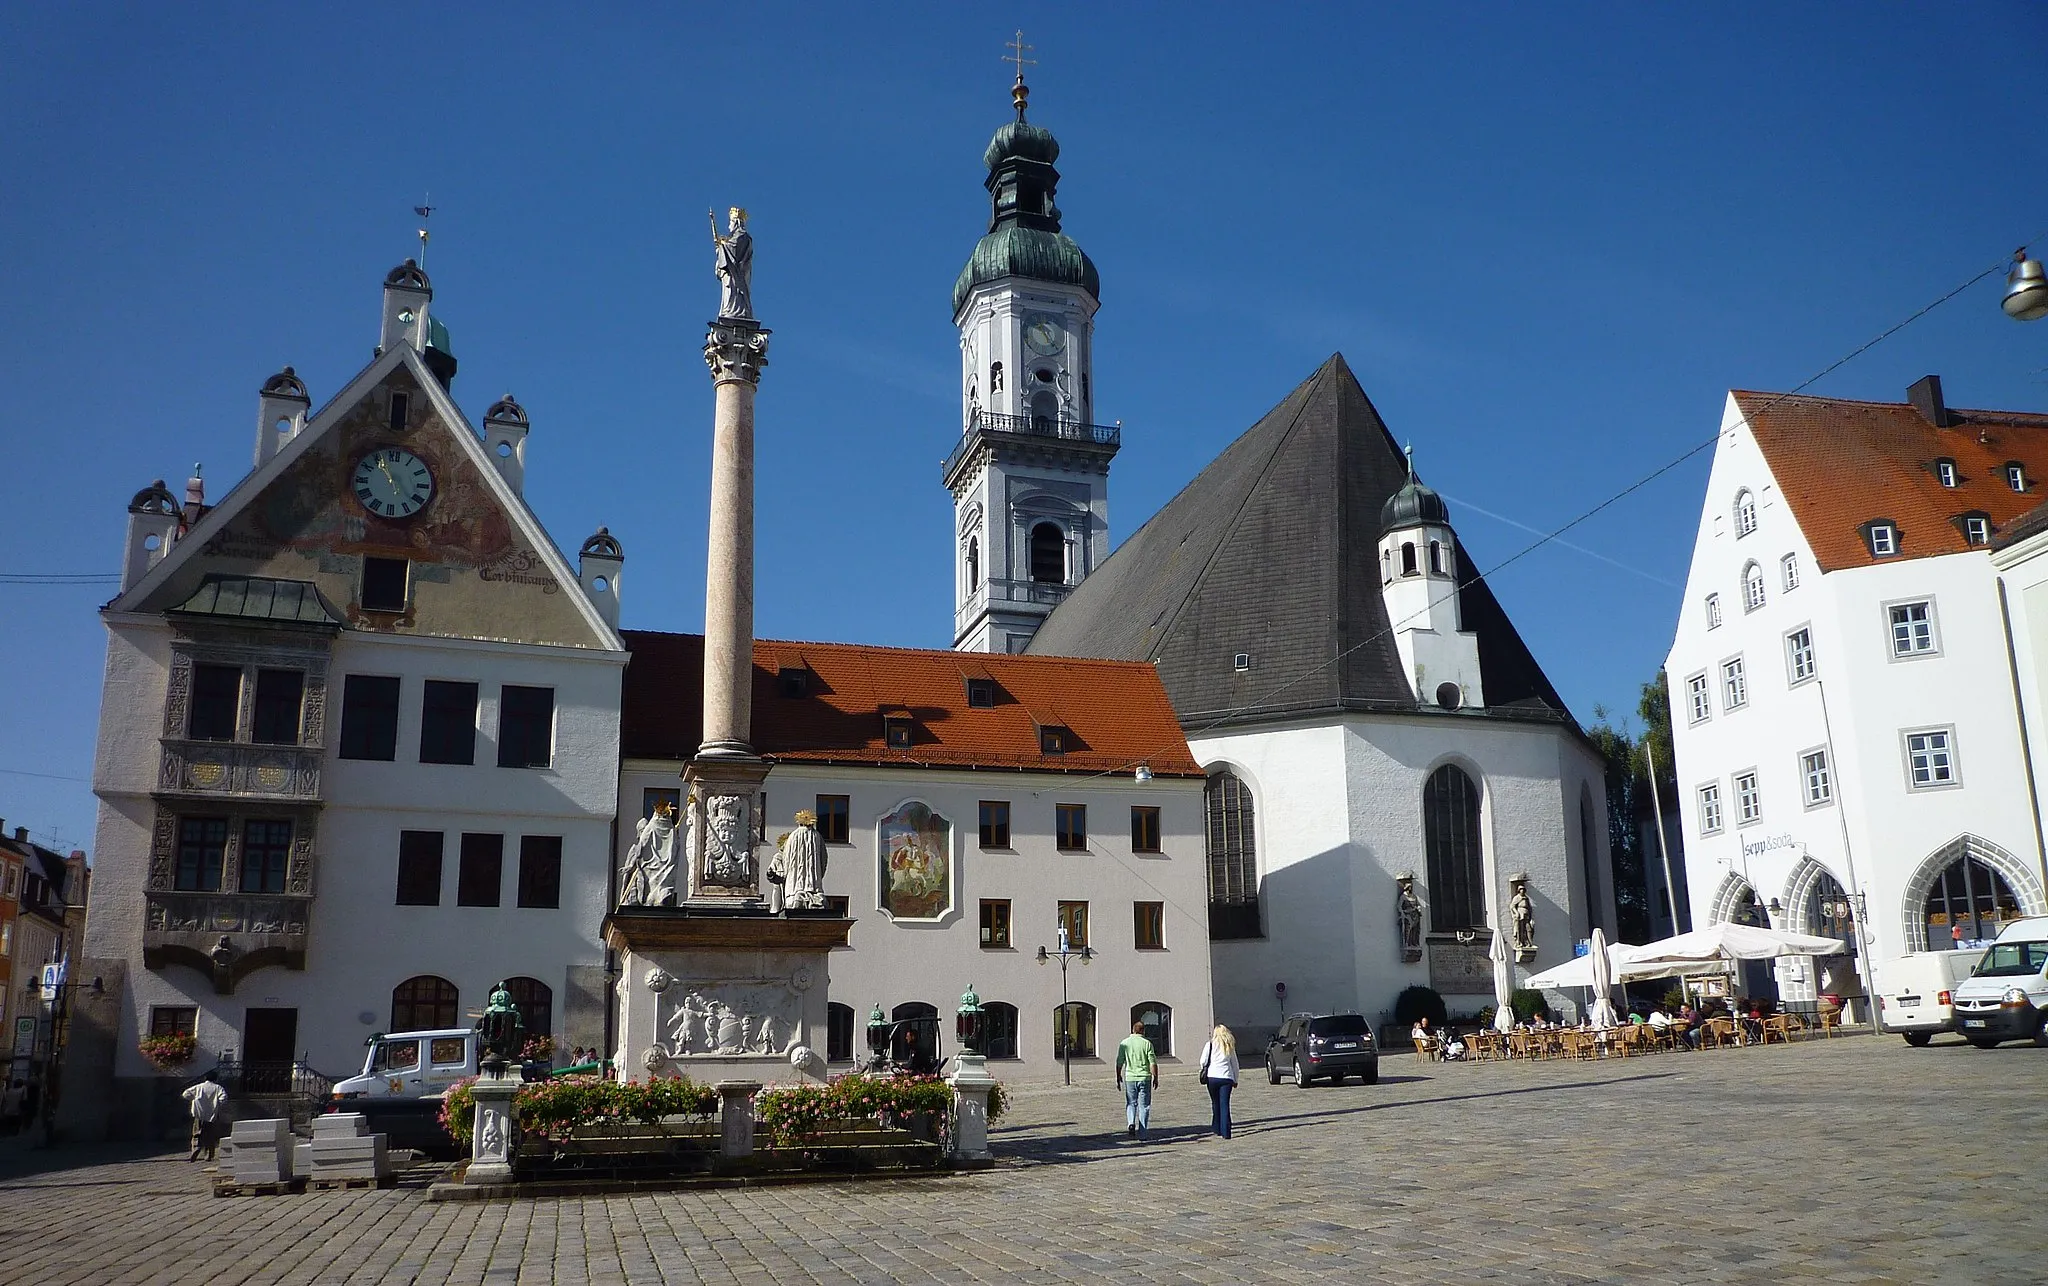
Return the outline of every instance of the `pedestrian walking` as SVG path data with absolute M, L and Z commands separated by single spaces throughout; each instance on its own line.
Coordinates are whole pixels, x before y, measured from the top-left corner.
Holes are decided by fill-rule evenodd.
M 1226 1026 L 1219 1024 L 1214 1028 L 1210 1039 L 1202 1049 L 1199 1063 L 1201 1079 L 1212 1099 L 1212 1133 L 1223 1139 L 1231 1138 L 1230 1099 L 1239 1077 L 1240 1070 L 1233 1032 Z
M 1118 1045 L 1116 1064 L 1118 1082 L 1124 1093 L 1127 1112 L 1127 1135 L 1134 1135 L 1142 1142 L 1147 1138 L 1152 1097 L 1158 1074 L 1158 1063 L 1154 1046 L 1144 1035 L 1142 1022 L 1134 1022 L 1131 1034 Z
M 228 1093 L 218 1082 L 216 1072 L 208 1071 L 200 1082 L 187 1089 L 182 1096 L 187 1103 L 193 1123 L 191 1162 L 199 1160 L 202 1152 L 209 1161 L 216 1159 L 218 1142 L 224 1129 L 224 1108 Z

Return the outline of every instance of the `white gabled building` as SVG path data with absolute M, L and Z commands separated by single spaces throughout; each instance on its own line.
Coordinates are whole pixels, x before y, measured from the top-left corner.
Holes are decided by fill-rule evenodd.
M 1855 907 L 1873 968 L 1904 953 L 1995 936 L 2000 921 L 2048 909 L 2042 859 L 1991 545 L 2006 525 L 2037 504 L 2048 473 L 2048 416 L 1947 408 L 1936 376 L 1917 381 L 1903 404 L 1734 391 L 1728 396 L 1677 632 L 1667 663 L 1691 902 L 1702 924 L 1743 918 L 1853 940 Z M 1821 990 L 1856 995 L 1859 975 L 1838 959 L 1814 968 L 1800 959 L 1776 967 L 1781 997 L 1808 1002 Z
M 616 630 L 618 546 L 600 531 L 572 568 L 521 497 L 528 417 L 508 395 L 491 406 L 479 435 L 447 391 L 456 366 L 425 275 L 409 261 L 386 277 L 379 354 L 318 413 L 289 367 L 261 391 L 254 469 L 210 508 L 195 477 L 181 506 L 159 482 L 131 503 L 121 592 L 103 611 L 109 639 L 94 785 L 101 802 L 83 972 L 101 977 L 114 1001 L 75 1020 L 64 1110 L 78 1135 L 158 1133 L 177 1116 L 176 1082 L 142 1060 L 136 1042 L 153 1033 L 192 1032 L 202 1050 L 193 1070 L 232 1058 L 265 1085 L 286 1080 L 295 1061 L 332 1075 L 354 1071 L 372 1031 L 465 1024 L 495 981 L 511 978 L 531 1019 L 565 1043 L 597 1044 L 605 1025 L 599 924 L 606 908 L 624 651 Z

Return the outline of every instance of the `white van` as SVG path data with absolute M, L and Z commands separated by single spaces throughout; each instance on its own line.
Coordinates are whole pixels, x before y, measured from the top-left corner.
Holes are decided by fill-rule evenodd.
M 2008 924 L 1986 953 L 1972 977 L 1955 988 L 1954 1003 L 1959 1031 L 1975 1046 L 1988 1049 L 2004 1040 L 2031 1039 L 2038 1045 L 2048 1047 L 2048 917 L 2033 917 Z
M 442 1093 L 460 1079 L 477 1075 L 477 1041 L 474 1029 L 457 1028 L 373 1036 L 361 1074 L 336 1083 L 331 1092 L 335 1099 L 369 1096 L 421 1097 Z
M 1880 969 L 1878 1001 L 1881 1029 L 1901 1034 L 1910 1046 L 1925 1046 L 1935 1034 L 1957 1030 L 1952 1002 L 1953 989 L 1969 977 L 1985 953 L 1981 950 L 1948 950 L 1911 953 L 1891 961 Z

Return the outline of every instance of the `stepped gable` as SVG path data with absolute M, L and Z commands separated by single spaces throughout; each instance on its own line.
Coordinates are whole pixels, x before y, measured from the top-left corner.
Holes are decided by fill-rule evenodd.
M 1030 643 L 1029 653 L 1153 661 L 1184 725 L 1255 722 L 1331 710 L 1413 711 L 1419 705 L 1404 675 L 1380 589 L 1377 551 L 1384 506 L 1408 478 L 1405 457 L 1341 355 L 1335 355 L 1231 445 L 1096 570 L 1052 613 Z M 1464 628 L 1476 631 L 1487 705 L 1483 713 L 1571 721 L 1562 702 L 1482 579 L 1459 591 Z M 1250 669 L 1238 673 L 1233 658 L 1249 653 Z M 1460 569 L 1473 565 L 1461 543 L 1456 550 Z
M 1114 661 L 1020 656 L 833 643 L 756 640 L 754 653 L 751 741 L 756 751 L 774 760 L 871 765 L 1126 774 L 1142 763 L 1157 776 L 1200 777 L 1159 678 L 1148 665 Z M 703 636 L 628 630 L 621 634 L 631 655 L 624 683 L 621 729 L 622 758 L 686 760 L 695 755 L 702 732 Z M 885 736 L 885 715 L 908 719 L 910 744 L 891 747 Z M 993 706 L 970 705 L 968 680 L 993 682 Z M 1063 729 L 1064 750 L 1047 754 L 1039 734 L 1046 728 Z

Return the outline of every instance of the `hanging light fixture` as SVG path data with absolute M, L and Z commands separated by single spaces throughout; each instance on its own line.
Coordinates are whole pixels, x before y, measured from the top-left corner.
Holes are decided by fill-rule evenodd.
M 2048 277 L 2041 262 L 2029 258 L 2023 246 L 2014 255 L 2015 262 L 2008 275 L 2002 306 L 2007 315 L 2018 321 L 2032 321 L 2048 315 Z

